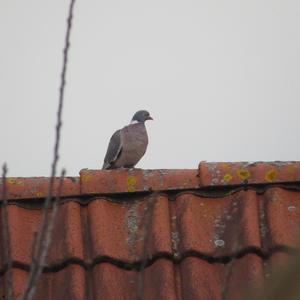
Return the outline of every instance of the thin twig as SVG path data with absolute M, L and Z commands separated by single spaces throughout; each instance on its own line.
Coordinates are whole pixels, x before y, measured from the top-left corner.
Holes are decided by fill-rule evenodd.
M 63 63 L 61 75 L 61 79 L 59 93 L 59 105 L 58 105 L 55 142 L 54 151 L 54 156 L 51 168 L 51 175 L 49 184 L 48 195 L 44 203 L 43 215 L 41 228 L 37 236 L 36 243 L 36 247 L 34 247 L 34 256 L 27 284 L 23 298 L 23 300 L 29 300 L 33 298 L 36 287 L 37 281 L 43 269 L 45 262 L 49 245 L 51 241 L 51 234 L 54 220 L 53 215 L 49 219 L 48 211 L 53 195 L 53 190 L 56 172 L 57 165 L 59 158 L 60 132 L 62 124 L 62 116 L 64 96 L 68 58 L 70 43 L 70 36 L 72 25 L 73 12 L 75 0 L 71 0 L 70 3 L 67 21 L 67 28 L 63 53 Z
M 52 242 L 52 235 L 53 229 L 55 222 L 58 209 L 59 201 L 62 194 L 63 185 L 65 173 L 65 171 L 63 168 L 61 175 L 58 188 L 57 195 L 53 202 L 52 207 L 52 211 L 48 214 L 47 219 L 48 217 L 48 222 L 45 229 L 44 237 L 41 241 L 41 245 L 39 245 L 39 249 L 35 249 L 31 271 L 33 266 L 36 276 L 37 276 L 36 281 L 32 281 L 32 282 L 28 287 L 28 291 L 26 290 L 24 294 L 23 299 L 32 299 L 36 291 L 37 283 L 38 278 L 41 274 L 49 250 Z M 30 282 L 28 281 L 27 285 Z
M 50 218 L 51 222 L 50 220 L 48 224 L 48 229 L 45 234 L 45 238 L 43 242 L 43 246 L 41 256 L 42 256 L 41 260 L 45 262 L 47 254 L 52 242 L 52 234 L 55 222 L 59 204 L 60 197 L 61 198 L 64 180 L 65 174 L 66 172 L 64 168 L 61 173 L 61 175 L 58 188 L 57 196 L 53 203 Z
M 143 218 L 144 223 L 143 230 L 144 230 L 143 237 L 143 248 L 141 260 L 141 266 L 139 271 L 138 290 L 138 298 L 139 300 L 143 300 L 144 298 L 144 282 L 145 280 L 144 271 L 146 267 L 147 263 L 148 253 L 147 248 L 149 245 L 149 231 L 153 217 L 154 208 L 156 203 L 156 198 L 158 194 L 159 193 L 155 192 L 149 198 L 147 203 L 146 208 L 145 214 Z
M 4 255 L 5 261 L 7 265 L 6 277 L 7 299 L 9 300 L 13 300 L 14 298 L 13 288 L 12 271 L 12 265 L 11 248 L 11 244 L 9 232 L 8 221 L 8 211 L 7 206 L 8 206 L 6 186 L 6 182 L 7 168 L 6 164 L 3 164 L 2 171 L 2 223 L 3 245 Z

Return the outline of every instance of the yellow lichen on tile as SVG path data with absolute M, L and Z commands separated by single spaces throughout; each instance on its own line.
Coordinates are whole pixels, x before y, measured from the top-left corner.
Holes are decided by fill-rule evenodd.
M 81 178 L 82 183 L 87 183 L 92 177 L 92 175 L 90 174 L 83 174 L 82 173 Z
M 24 182 L 22 180 L 14 178 L 7 178 L 6 182 L 9 184 L 15 185 L 24 186 Z
M 278 176 L 278 172 L 276 170 L 272 169 L 273 170 L 270 170 L 267 172 L 265 177 L 266 181 L 271 182 L 275 181 L 276 180 Z
M 249 171 L 245 169 L 238 169 L 237 172 L 238 177 L 242 180 L 244 181 L 250 178 L 251 175 Z
M 227 182 L 227 183 L 231 181 L 233 177 L 232 176 L 230 173 L 226 173 L 223 178 L 223 181 Z
M 129 176 L 127 179 L 127 188 L 128 192 L 135 192 L 136 190 L 135 186 L 137 182 L 137 180 L 135 176 Z
M 7 178 L 6 181 L 8 184 L 15 184 L 16 182 L 16 180 L 12 178 Z

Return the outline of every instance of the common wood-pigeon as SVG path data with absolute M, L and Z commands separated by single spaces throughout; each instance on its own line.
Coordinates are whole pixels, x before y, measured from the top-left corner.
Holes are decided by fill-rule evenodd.
M 145 125 L 145 120 L 153 120 L 148 111 L 144 110 L 140 110 L 134 114 L 130 124 L 121 129 L 117 130 L 112 136 L 110 140 L 106 155 L 104 159 L 104 163 L 102 169 L 132 168 L 134 167 L 143 156 L 147 148 L 148 142 L 148 137 Z

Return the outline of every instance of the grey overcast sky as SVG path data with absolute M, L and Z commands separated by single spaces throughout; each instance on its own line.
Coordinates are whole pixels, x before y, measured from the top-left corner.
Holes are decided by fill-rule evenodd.
M 82 168 L 96 169 L 101 167 L 109 139 L 113 132 L 129 122 L 134 112 L 140 109 L 148 109 L 155 120 L 147 125 L 150 141 L 147 153 L 137 166 L 143 168 L 196 168 L 200 161 L 249 161 L 300 160 L 299 138 L 300 82 L 300 0 L 222 0 L 196 1 L 187 0 L 117 1 L 76 0 L 68 70 L 59 167 L 66 167 L 68 175 L 77 175 Z M 33 1 L 0 0 L 0 101 L 1 105 L 0 126 L 0 160 L 9 164 L 9 176 L 49 176 L 52 157 L 60 71 L 68 5 L 67 0 Z

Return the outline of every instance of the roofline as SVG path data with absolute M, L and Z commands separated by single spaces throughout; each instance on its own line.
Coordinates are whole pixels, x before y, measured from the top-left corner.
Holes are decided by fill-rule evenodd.
M 100 195 L 157 191 L 164 191 L 197 189 L 211 187 L 222 187 L 264 184 L 300 183 L 300 162 L 238 162 L 234 163 L 224 162 L 200 162 L 198 169 L 168 169 L 146 170 L 140 169 L 92 170 L 84 169 L 80 171 L 80 176 L 72 177 L 65 177 L 63 184 L 63 188 L 61 197 L 74 197 L 84 195 Z M 50 182 L 49 177 L 10 177 L 6 179 L 8 200 L 35 199 L 46 198 Z M 60 178 L 56 177 L 54 181 L 54 186 L 53 197 L 57 196 Z M 2 181 L 0 187 L 0 193 L 2 196 Z

